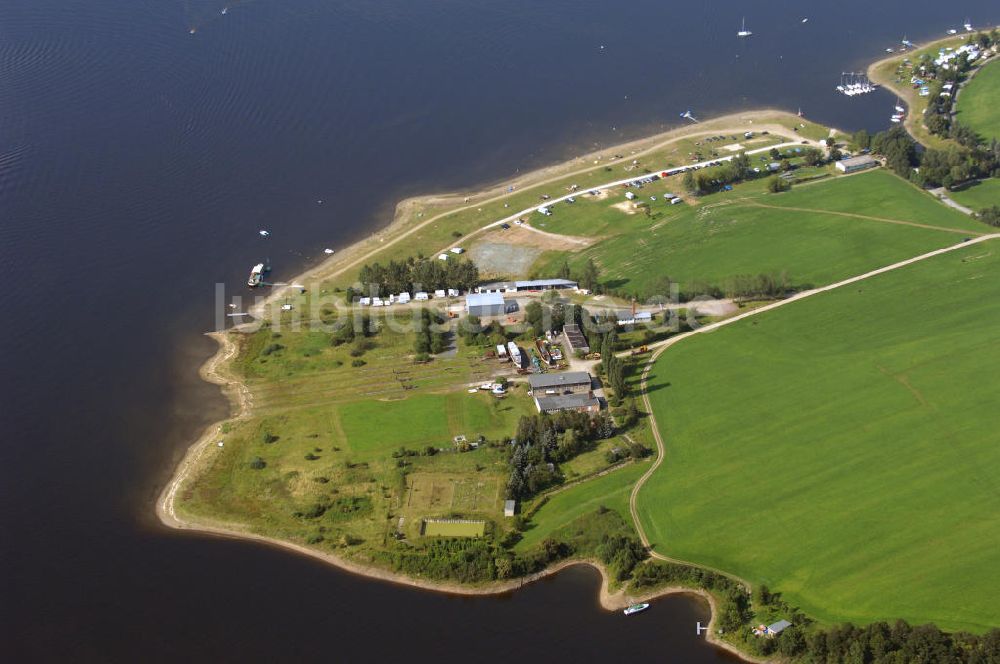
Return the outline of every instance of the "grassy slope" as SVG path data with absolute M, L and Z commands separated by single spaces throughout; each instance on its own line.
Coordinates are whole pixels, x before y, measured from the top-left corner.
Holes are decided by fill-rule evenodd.
M 622 193 L 588 207 L 562 208 L 562 219 L 548 223 L 546 230 L 583 235 L 588 227 L 612 236 L 575 255 L 549 254 L 546 258 L 553 267 L 568 258 L 571 266 L 582 264 L 589 255 L 602 266 L 602 279 L 621 289 L 648 295 L 662 274 L 682 283 L 700 280 L 715 283 L 737 274 L 786 271 L 794 284 L 823 284 L 955 242 L 956 234 L 824 213 L 834 211 L 909 221 L 954 229 L 987 230 L 984 226 L 942 205 L 888 172 L 879 171 L 802 186 L 782 195 L 765 195 L 759 182 L 747 183 L 727 192 L 706 197 L 699 206 L 673 206 L 656 208 L 662 216 L 652 220 L 641 214 L 627 215 L 610 206 L 623 199 Z M 758 207 L 756 203 L 783 208 L 804 208 L 816 212 Z
M 617 512 L 626 520 L 631 521 L 628 506 L 628 500 L 632 487 L 638 479 L 649 467 L 649 461 L 643 461 L 584 482 L 552 496 L 539 510 L 531 520 L 535 525 L 524 533 L 524 537 L 516 546 L 516 550 L 528 550 L 540 543 L 554 532 L 565 526 L 581 516 L 596 510 L 602 505 Z
M 651 396 L 667 446 L 666 462 L 639 494 L 639 512 L 649 535 L 660 552 L 730 570 L 753 581 L 766 583 L 822 621 L 864 621 L 902 617 L 916 623 L 934 621 L 944 628 L 981 631 L 1000 622 L 1000 483 L 994 470 L 1000 462 L 1000 413 L 995 406 L 996 365 L 1000 360 L 1000 286 L 995 278 L 1000 266 L 1000 244 L 994 241 L 882 276 L 850 288 L 826 294 L 689 341 L 664 354 L 650 376 Z
M 993 178 L 988 180 L 980 181 L 969 187 L 960 191 L 949 192 L 948 196 L 961 204 L 978 211 L 986 207 L 994 205 L 1000 205 L 1000 179 Z
M 984 66 L 962 90 L 958 98 L 957 113 L 957 120 L 973 129 L 988 141 L 994 138 L 1000 138 L 1000 66 L 995 61 Z

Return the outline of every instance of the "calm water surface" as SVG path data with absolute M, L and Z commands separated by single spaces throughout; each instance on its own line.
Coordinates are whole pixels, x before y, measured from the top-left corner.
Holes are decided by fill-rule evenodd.
M 291 275 L 316 261 L 321 246 L 341 247 L 389 220 L 393 203 L 403 195 L 473 186 L 673 125 L 688 107 L 701 116 L 774 105 L 847 129 L 884 129 L 893 101 L 886 93 L 850 100 L 832 92 L 842 71 L 857 70 L 904 36 L 919 42 L 971 18 L 976 24 L 1000 23 L 1000 6 L 984 0 L 928 3 L 849 1 L 807 9 L 798 3 L 525 0 L 265 0 L 233 2 L 223 17 L 224 0 L 4 0 L 0 5 L 0 252 L 7 295 L 0 342 L 0 508 L 4 533 L 0 547 L 0 654 L 6 661 L 349 660 L 382 656 L 445 661 L 473 654 L 480 661 L 641 657 L 658 661 L 717 661 L 725 657 L 694 636 L 694 622 L 708 618 L 704 605 L 684 597 L 662 600 L 648 613 L 627 621 L 597 607 L 597 574 L 581 567 L 505 598 L 458 599 L 369 581 L 266 547 L 162 530 L 151 515 L 154 499 L 184 448 L 204 425 L 227 412 L 219 391 L 198 381 L 195 369 L 214 348 L 200 333 L 212 326 L 215 282 L 237 289 L 261 250 L 256 228 L 269 227 L 276 274 Z M 734 38 L 743 13 L 756 35 L 748 42 Z

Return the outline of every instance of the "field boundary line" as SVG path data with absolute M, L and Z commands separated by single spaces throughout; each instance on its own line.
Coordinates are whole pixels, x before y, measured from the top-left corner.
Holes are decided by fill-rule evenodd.
M 960 234 L 977 236 L 981 237 L 990 235 L 990 233 L 981 231 L 957 229 L 910 221 L 893 219 L 860 214 L 826 210 L 773 205 L 757 202 L 748 202 L 743 205 L 772 209 L 823 214 L 853 218 L 914 227 Z

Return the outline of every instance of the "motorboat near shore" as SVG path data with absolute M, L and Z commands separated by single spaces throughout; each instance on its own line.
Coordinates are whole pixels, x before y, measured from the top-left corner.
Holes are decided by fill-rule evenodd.
M 251 270 L 247 283 L 249 287 L 254 288 L 258 286 L 262 283 L 264 268 L 265 267 L 263 263 L 258 263 Z
M 646 610 L 650 607 L 650 603 L 641 603 L 632 605 L 623 610 L 624 615 L 629 616 Z

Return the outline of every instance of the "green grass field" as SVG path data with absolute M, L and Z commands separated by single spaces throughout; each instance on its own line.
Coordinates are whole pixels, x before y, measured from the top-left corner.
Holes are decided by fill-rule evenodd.
M 933 621 L 943 628 L 982 631 L 1000 622 L 1000 479 L 999 413 L 995 386 L 1000 357 L 1000 243 L 994 239 L 742 321 L 713 333 L 686 340 L 660 357 L 649 378 L 650 396 L 666 446 L 665 462 L 639 493 L 640 518 L 655 548 L 665 554 L 726 570 L 783 593 L 786 599 L 823 622 L 908 619 L 913 624 Z
M 499 400 L 487 394 L 471 394 L 461 391 L 442 394 L 415 395 L 402 400 L 380 401 L 359 401 L 335 408 L 348 445 L 354 451 L 365 455 L 369 449 L 382 454 L 399 446 L 422 447 L 429 445 L 437 447 L 451 447 L 455 436 L 464 435 L 471 441 L 480 435 L 492 438 L 510 434 L 519 416 L 529 414 L 532 402 L 526 398 Z
M 615 290 L 650 296 L 664 274 L 684 285 L 702 281 L 716 286 L 733 275 L 786 272 L 796 286 L 820 285 L 956 242 L 962 231 L 988 232 L 989 228 L 945 206 L 887 171 L 878 170 L 860 175 L 836 178 L 794 188 L 790 193 L 766 195 L 760 180 L 738 186 L 732 191 L 706 196 L 699 205 L 658 206 L 652 219 L 643 214 L 627 214 L 611 206 L 624 200 L 622 191 L 607 200 L 560 207 L 547 223 L 545 230 L 583 236 L 591 229 L 606 238 L 577 254 L 548 252 L 537 272 L 551 274 L 566 259 L 575 269 L 592 257 L 602 269 L 602 281 Z M 659 184 L 659 188 L 679 188 L 679 182 Z
M 958 99 L 956 119 L 974 130 L 988 142 L 992 139 L 1000 137 L 1000 66 L 994 61 L 983 67 L 962 89 Z
M 462 521 L 452 520 L 427 520 L 424 522 L 423 535 L 431 537 L 435 536 L 444 537 L 481 537 L 485 533 L 486 521 L 470 521 L 466 520 Z
M 980 181 L 960 191 L 949 192 L 948 196 L 959 203 L 977 211 L 990 206 L 1000 205 L 1000 177 Z
M 578 518 L 603 506 L 616 512 L 631 524 L 628 506 L 629 495 L 633 486 L 638 479 L 649 467 L 650 461 L 642 461 L 611 472 L 603 476 L 588 480 L 554 495 L 545 503 L 531 519 L 532 525 L 517 544 L 515 548 L 521 551 L 529 550 L 557 531 Z

